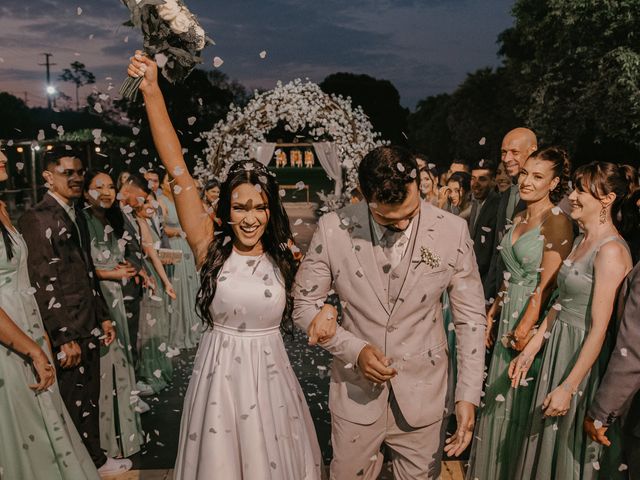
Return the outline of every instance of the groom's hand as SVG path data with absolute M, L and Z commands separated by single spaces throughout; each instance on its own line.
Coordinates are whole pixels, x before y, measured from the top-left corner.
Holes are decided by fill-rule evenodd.
M 457 429 L 455 433 L 445 441 L 446 444 L 444 449 L 447 455 L 457 457 L 462 454 L 469 445 L 473 436 L 475 420 L 475 407 L 472 403 L 465 401 L 460 401 L 456 403 L 456 411 Z
M 360 370 L 367 379 L 377 384 L 381 384 L 384 383 L 397 375 L 397 371 L 389 366 L 392 362 L 379 349 L 374 346 L 369 344 L 362 349 L 357 360 Z

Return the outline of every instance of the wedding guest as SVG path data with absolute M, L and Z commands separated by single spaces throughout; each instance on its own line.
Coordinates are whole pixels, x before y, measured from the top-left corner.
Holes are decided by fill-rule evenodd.
M 471 188 L 470 183 L 471 177 L 469 173 L 463 172 L 455 172 L 449 178 L 445 187 L 442 187 L 440 191 L 439 207 L 468 221 L 471 211 L 471 201 L 470 203 Z
M 495 190 L 495 166 L 488 161 L 482 160 L 472 166 L 470 183 L 472 195 L 469 223 L 470 235 L 474 243 L 474 251 L 485 294 L 485 299 L 489 299 L 493 290 L 487 283 L 488 273 L 493 252 L 497 220 L 497 212 L 500 196 Z
M 90 243 L 86 222 L 76 202 L 81 197 L 85 170 L 79 153 L 61 146 L 46 152 L 43 158 L 44 170 L 42 174 L 49 189 L 42 200 L 20 218 L 19 225 L 29 251 L 28 262 L 29 274 L 42 317 L 56 357 L 60 392 L 75 425 L 100 474 L 110 474 L 131 469 L 131 461 L 106 457 L 100 446 L 99 415 L 98 407 L 100 394 L 100 336 L 104 335 L 103 343 L 108 346 L 116 339 L 116 333 L 109 316 L 109 310 L 102 296 L 91 256 Z
M 54 478 L 63 480 L 98 479 L 98 473 L 83 443 L 63 402 L 55 382 L 56 378 L 49 340 L 41 319 L 38 304 L 32 292 L 27 265 L 27 245 L 12 223 L 4 203 L 0 202 L 0 417 L 0 476 L 9 479 L 45 479 Z M 6 155 L 0 150 L 0 183 L 8 180 Z
M 164 219 L 167 216 L 165 198 L 160 187 L 161 171 L 156 169 L 149 169 L 144 172 L 144 178 L 150 191 L 154 194 L 156 209 L 156 213 L 150 220 L 150 225 L 154 232 L 160 239 L 160 248 L 170 249 L 171 247 L 168 235 L 167 235 L 165 230 Z M 167 270 L 171 275 L 173 266 L 168 266 Z
M 138 51 L 129 64 L 128 75 L 143 79 L 141 85 L 153 137 L 161 160 L 181 190 L 175 197 L 178 218 L 201 271 L 202 282 L 198 300 L 199 310 L 208 327 L 202 337 L 184 404 L 175 476 L 183 480 L 208 478 L 212 472 L 225 479 L 244 479 L 265 477 L 317 480 L 321 478 L 322 461 L 313 423 L 301 389 L 289 363 L 280 332 L 281 328 L 291 329 L 292 296 L 291 291 L 296 265 L 291 248 L 285 247 L 292 238 L 288 219 L 280 199 L 277 183 L 264 165 L 254 161 L 238 162 L 232 165 L 222 186 L 218 208 L 220 234 L 214 236 L 214 224 L 203 207 L 182 155 L 181 147 L 168 115 L 162 94 L 157 83 L 157 65 Z M 334 307 L 323 307 L 323 311 L 329 310 L 335 316 Z
M 503 162 L 498 162 L 496 169 L 496 174 L 495 179 L 496 189 L 499 194 L 503 193 L 511 188 L 512 182 L 511 178 L 507 174 Z
M 205 185 L 204 192 L 204 197 L 206 204 L 212 208 L 215 211 L 219 198 L 220 192 L 220 184 L 217 180 L 213 179 L 208 181 Z
M 638 172 L 638 168 L 632 165 L 624 164 L 620 166 L 624 171 L 625 177 L 629 182 L 632 186 L 632 189 L 635 190 L 640 187 L 640 178 Z
M 591 439 L 607 447 L 615 449 L 623 448 L 622 463 L 628 466 L 629 479 L 640 478 L 640 393 L 640 328 L 640 250 L 637 245 L 632 251 L 637 263 L 625 280 L 619 294 L 617 318 L 621 319 L 618 331 L 616 344 L 606 369 L 605 375 L 591 404 L 584 422 L 585 431 Z M 629 201 L 625 202 L 634 212 L 634 217 L 627 219 L 633 222 L 635 239 L 640 236 L 640 190 L 636 190 Z M 619 445 L 612 445 L 607 432 L 613 423 L 621 423 L 623 434 Z
M 106 172 L 91 170 L 85 174 L 84 197 L 90 207 L 82 212 L 86 219 L 91 247 L 91 254 L 99 281 L 101 292 L 109 309 L 110 317 L 116 326 L 117 338 L 111 345 L 102 347 L 100 352 L 101 392 L 99 406 L 101 447 L 112 457 L 128 457 L 140 451 L 144 439 L 140 419 L 136 409 L 139 399 L 134 393 L 136 383 L 130 348 L 131 342 L 123 296 L 122 285 L 133 281 L 134 277 L 138 275 L 138 270 L 125 260 L 124 219 L 120 210 L 115 203 L 116 193 L 114 182 Z
M 170 354 L 170 345 L 169 341 L 171 313 L 174 309 L 173 301 L 178 297 L 156 249 L 160 246 L 160 238 L 152 226 L 158 207 L 157 198 L 149 188 L 144 205 L 138 207 L 135 211 L 143 249 L 145 266 L 151 273 L 154 280 L 155 289 L 145 288 L 140 306 L 138 375 L 144 383 L 150 386 L 156 395 L 172 381 L 173 369 Z
M 419 170 L 420 182 L 419 188 L 422 199 L 432 204 L 437 206 L 438 202 L 438 192 L 437 175 L 435 171 L 426 167 Z
M 493 286 L 487 293 L 490 298 L 494 298 L 501 288 L 502 284 L 502 272 L 506 269 L 498 248 L 504 235 L 511 224 L 516 213 L 520 212 L 526 208 L 525 202 L 521 201 L 519 189 L 517 183 L 521 169 L 530 154 L 537 150 L 537 140 L 535 134 L 529 129 L 520 127 L 512 130 L 504 136 L 501 146 L 501 163 L 512 182 L 510 189 L 501 194 L 497 215 L 496 231 L 493 254 L 486 283 L 489 287 Z
M 527 383 L 531 361 L 544 346 L 539 374 L 534 376 L 534 396 L 524 444 L 521 448 L 513 478 L 578 478 L 585 480 L 601 478 L 613 479 L 625 474 L 619 471 L 620 463 L 607 455 L 615 452 L 589 440 L 583 429 L 583 420 L 599 385 L 612 346 L 607 341 L 607 334 L 619 287 L 632 266 L 631 256 L 626 243 L 616 228 L 617 214 L 621 204 L 632 188 L 621 167 L 611 163 L 595 162 L 576 169 L 573 180 L 574 190 L 569 197 L 572 205 L 572 218 L 579 222 L 584 234 L 577 238 L 573 250 L 558 274 L 558 297 L 536 334 L 518 357 L 512 361 L 509 371 L 513 386 L 519 390 Z
M 504 281 L 500 293 L 487 313 L 486 347 L 491 348 L 494 342 L 493 324 L 497 322 L 497 339 L 491 357 L 485 389 L 484 402 L 480 413 L 466 479 L 506 480 L 529 477 L 514 475 L 513 457 L 518 454 L 525 438 L 523 432 L 527 424 L 534 387 L 526 387 L 516 390 L 512 389 L 508 372 L 509 364 L 527 343 L 556 285 L 556 277 L 563 261 L 570 252 L 573 238 L 571 221 L 554 205 L 568 188 L 570 169 L 569 159 L 563 150 L 552 147 L 533 152 L 519 173 L 519 195 L 526 204 L 526 210 L 516 215 L 513 225 L 502 239 L 500 252 L 506 267 L 503 277 Z M 537 361 L 532 368 L 530 375 L 537 376 Z
M 130 176 L 131 174 L 128 170 L 124 170 L 118 175 L 117 184 L 117 191 L 119 192 L 123 186 Z
M 180 349 L 189 349 L 197 347 L 201 334 L 201 323 L 196 310 L 196 298 L 199 288 L 200 282 L 192 252 L 185 238 L 185 234 L 179 222 L 172 185 L 173 181 L 168 174 L 165 174 L 161 185 L 166 207 L 166 215 L 164 219 L 165 231 L 169 238 L 171 248 L 182 252 L 182 259 L 174 265 L 171 282 L 175 289 L 177 298 L 173 305 L 174 313 L 171 319 L 169 344 Z
M 126 180 L 123 180 L 118 191 L 119 206 L 123 217 L 124 232 L 122 239 L 125 243 L 125 259 L 127 263 L 134 267 L 137 273 L 136 277 L 122 285 L 122 290 L 129 332 L 131 361 L 135 369 L 137 368 L 139 355 L 138 349 L 139 335 L 140 304 L 146 287 L 153 292 L 157 286 L 151 273 L 147 268 L 144 262 L 140 231 L 134 213 L 136 209 L 145 203 L 148 190 L 147 182 L 138 175 L 127 174 Z M 140 396 L 152 396 L 154 392 L 151 387 L 139 379 L 136 383 L 136 390 Z M 139 400 L 137 406 L 139 413 L 146 413 L 150 407 L 144 402 Z
M 445 184 L 454 173 L 460 172 L 470 174 L 470 167 L 468 163 L 464 160 L 458 159 L 454 159 L 450 164 L 448 171 L 446 173 Z

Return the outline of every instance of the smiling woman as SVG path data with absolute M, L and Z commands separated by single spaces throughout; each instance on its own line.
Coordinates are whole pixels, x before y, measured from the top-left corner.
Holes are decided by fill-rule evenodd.
M 138 52 L 129 65 L 129 74 L 143 79 L 140 84 L 156 148 L 165 167 L 175 180 L 174 195 L 179 220 L 201 268 L 201 286 L 196 303 L 207 327 L 202 337 L 184 404 L 175 474 L 176 478 L 187 480 L 209 478 L 213 470 L 223 479 L 261 478 L 269 471 L 271 479 L 302 478 L 317 480 L 321 477 L 322 461 L 313 423 L 303 393 L 290 365 L 280 331 L 291 331 L 292 287 L 297 265 L 291 248 L 292 236 L 288 218 L 281 202 L 277 183 L 266 167 L 256 161 L 240 161 L 232 164 L 220 191 L 215 220 L 211 219 L 202 204 L 193 179 L 186 167 L 177 135 L 170 122 L 162 94 L 158 86 L 156 64 Z M 336 310 L 328 304 L 320 311 L 336 316 Z M 224 431 L 232 435 L 215 435 Z

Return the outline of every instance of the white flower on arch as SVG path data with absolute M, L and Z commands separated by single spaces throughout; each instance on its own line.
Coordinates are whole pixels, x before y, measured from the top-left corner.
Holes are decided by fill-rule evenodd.
M 284 129 L 294 133 L 307 129 L 313 140 L 329 139 L 335 143 L 338 149 L 343 169 L 346 173 L 344 193 L 342 200 L 346 200 L 351 192 L 357 185 L 357 167 L 362 158 L 372 149 L 388 143 L 379 139 L 379 134 L 373 131 L 371 123 L 360 107 L 353 108 L 350 98 L 326 94 L 318 85 L 307 80 L 296 79 L 286 84 L 278 82 L 275 89 L 261 93 L 255 92 L 254 96 L 243 109 L 232 105 L 225 120 L 218 122 L 211 131 L 202 134 L 208 145 L 205 151 L 207 156 L 206 163 L 199 160 L 195 170 L 195 175 L 204 180 L 215 176 L 224 178 L 229 167 L 234 162 L 248 159 L 251 146 L 266 141 L 265 135 L 275 128 L 280 121 L 284 122 Z

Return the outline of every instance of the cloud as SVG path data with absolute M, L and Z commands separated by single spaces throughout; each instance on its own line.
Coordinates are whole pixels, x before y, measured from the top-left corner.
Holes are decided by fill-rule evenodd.
M 411 107 L 427 95 L 453 90 L 464 78 L 467 73 L 484 66 L 497 64 L 495 41 L 498 33 L 510 25 L 510 0 L 327 0 L 321 2 L 294 0 L 249 0 L 228 2 L 205 0 L 188 0 L 189 7 L 199 18 L 217 45 L 204 51 L 203 68 L 211 69 L 214 55 L 224 58 L 224 72 L 250 87 L 271 88 L 277 80 L 285 81 L 298 77 L 321 81 L 326 75 L 339 71 L 367 74 L 392 81 L 400 92 L 403 103 Z M 0 89 L 7 88 L 8 76 L 1 73 L 4 68 L 34 72 L 26 78 L 25 89 L 31 79 L 43 74 L 41 51 L 51 51 L 59 69 L 78 59 L 92 71 L 118 78 L 124 71 L 128 57 L 141 43 L 137 32 L 122 26 L 129 14 L 119 1 L 81 0 L 77 3 L 59 0 L 2 0 L 0 23 L 0 57 L 6 61 L 0 64 Z M 268 51 L 265 60 L 258 56 L 262 50 Z M 77 6 L 83 7 L 82 15 L 77 15 Z

